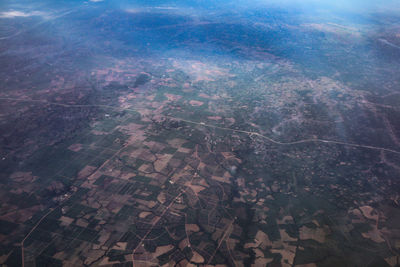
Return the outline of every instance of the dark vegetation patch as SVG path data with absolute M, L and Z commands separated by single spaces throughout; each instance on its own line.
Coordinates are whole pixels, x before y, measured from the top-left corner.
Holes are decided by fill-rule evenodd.
M 136 79 L 134 84 L 134 88 L 136 88 L 140 86 L 145 84 L 150 81 L 151 78 L 150 77 L 148 74 L 140 74 Z

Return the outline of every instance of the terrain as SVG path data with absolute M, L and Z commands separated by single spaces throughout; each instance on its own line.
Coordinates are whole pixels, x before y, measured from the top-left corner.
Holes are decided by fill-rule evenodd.
M 379 5 L 369 1 L 331 4 L 308 1 L 265 2 L 227 1 L 190 1 L 183 3 L 168 1 L 87 1 L 4 1 L 0 6 L 0 265 L 9 266 L 399 266 L 400 257 L 400 7 L 391 1 Z

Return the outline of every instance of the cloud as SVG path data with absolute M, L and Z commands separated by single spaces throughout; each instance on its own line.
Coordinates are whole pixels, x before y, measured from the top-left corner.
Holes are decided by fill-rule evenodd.
M 46 13 L 38 11 L 26 12 L 21 11 L 17 11 L 13 10 L 13 11 L 0 12 L 0 18 L 8 18 L 25 17 L 38 16 L 45 17 L 46 15 Z

